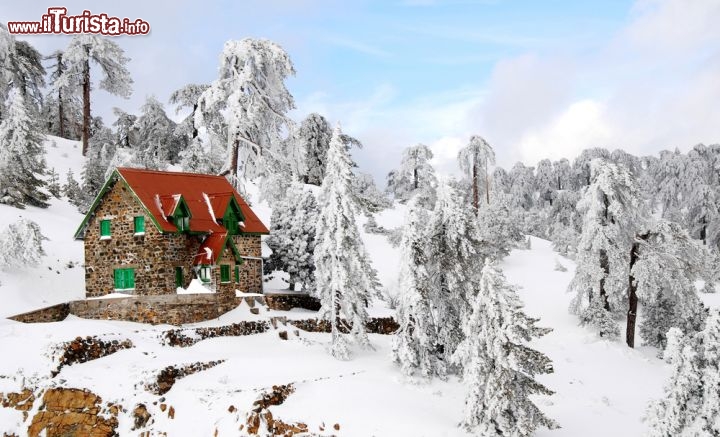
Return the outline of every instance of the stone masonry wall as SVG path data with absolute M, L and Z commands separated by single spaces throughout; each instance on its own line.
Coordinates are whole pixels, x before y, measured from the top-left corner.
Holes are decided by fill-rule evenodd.
M 204 237 L 186 234 L 162 234 L 155 226 L 152 219 L 124 181 L 119 179 L 105 195 L 101 203 L 88 221 L 85 236 L 85 277 L 87 297 L 100 297 L 114 292 L 114 270 L 118 268 L 133 268 L 135 272 L 135 289 L 127 292 L 136 295 L 154 295 L 175 294 L 175 267 L 183 267 L 184 284 L 186 288 L 193 277 L 192 262 Z M 262 265 L 259 259 L 244 259 L 241 265 L 239 282 L 235 282 L 235 261 L 232 253 L 223 253 L 220 264 L 230 264 L 231 278 L 230 283 L 221 283 L 219 266 L 213 266 L 213 284 L 220 295 L 232 300 L 235 288 L 250 292 L 262 292 Z M 261 257 L 261 237 L 257 235 L 239 235 L 232 238 L 242 256 Z M 111 219 L 111 238 L 100 239 L 100 222 L 105 219 Z M 134 235 L 134 220 L 136 216 L 145 216 L 145 235 Z
M 133 194 L 124 181 L 119 180 L 112 187 L 87 223 L 84 243 L 85 249 L 86 293 L 87 297 L 98 297 L 114 292 L 114 268 L 135 268 L 135 288 L 132 293 L 138 295 L 155 295 L 175 293 L 175 266 L 183 267 L 185 287 L 193 276 L 190 268 L 192 257 L 196 254 L 201 242 L 200 237 L 183 234 L 162 234 L 156 227 L 138 199 Z M 111 239 L 100 239 L 100 222 L 105 219 L 111 219 Z M 134 220 L 136 216 L 145 216 L 145 235 L 134 235 Z
M 259 293 L 263 292 L 262 263 L 261 259 L 244 258 L 240 271 L 240 280 L 238 285 L 238 289 L 244 292 Z M 258 235 L 238 235 L 233 237 L 236 246 L 242 256 L 258 258 L 261 257 L 261 237 Z

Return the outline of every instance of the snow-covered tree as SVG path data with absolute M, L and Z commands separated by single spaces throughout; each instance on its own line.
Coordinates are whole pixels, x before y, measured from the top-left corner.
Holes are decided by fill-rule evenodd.
M 51 59 L 55 63 L 50 66 L 50 91 L 44 98 L 42 115 L 48 134 L 70 139 L 80 139 L 82 128 L 82 103 L 78 97 L 78 83 L 59 82 L 59 80 L 67 69 L 67 63 L 63 60 L 64 53 L 58 50 L 52 53 L 47 59 Z
M 89 150 L 82 171 L 82 191 L 83 197 L 79 207 L 81 212 L 86 212 L 104 184 L 109 173 L 113 171 L 120 164 L 116 159 L 117 155 L 122 153 L 123 149 L 115 149 L 112 132 L 108 129 L 102 129 L 91 138 Z M 130 162 L 124 162 L 123 164 L 133 164 Z
M 482 261 L 482 236 L 473 209 L 464 204 L 458 190 L 449 183 L 441 182 L 438 187 L 438 197 L 428 223 L 426 238 L 427 242 L 427 267 L 430 277 L 430 299 L 435 320 L 443 320 L 438 326 L 438 345 L 446 364 L 463 338 L 461 322 L 470 312 L 478 277 L 477 263 Z
M 61 198 L 61 188 L 58 174 L 55 170 L 55 168 L 50 168 L 47 172 L 47 184 L 46 184 L 48 192 L 55 198 Z
M 698 331 L 702 326 L 704 319 L 703 305 L 697 295 L 694 283 L 699 279 L 703 279 L 705 274 L 704 263 L 711 255 L 702 244 L 693 239 L 676 223 L 661 220 L 639 231 L 632 248 L 629 295 L 629 302 L 627 330 L 627 342 L 630 347 L 634 347 L 635 318 L 639 301 L 643 307 L 643 321 L 640 327 L 641 335 L 647 344 L 660 348 L 665 347 L 667 330 L 671 327 L 678 327 L 685 335 Z
M 556 192 L 555 199 L 552 206 L 548 211 L 547 224 L 547 234 L 553 243 L 553 249 L 565 256 L 573 255 L 576 251 L 577 243 L 581 228 L 581 218 L 577 211 L 577 205 L 579 198 L 578 192 L 570 190 L 561 190 Z
M 557 189 L 557 181 L 554 173 L 554 169 L 552 163 L 549 159 L 542 159 L 537 165 L 535 179 L 535 187 L 539 194 L 540 202 L 548 202 L 551 206 L 554 198 L 553 194 Z
M 66 183 L 63 185 L 62 190 L 63 195 L 68 198 L 69 202 L 74 206 L 78 207 L 82 204 L 83 194 L 79 184 L 75 178 L 73 173 L 70 168 L 66 176 Z
M 208 125 L 207 115 L 222 113 L 227 130 L 228 163 L 225 170 L 232 177 L 234 185 L 239 185 L 237 177 L 239 172 L 246 179 L 264 175 L 274 170 L 276 163 L 285 161 L 286 157 L 279 153 L 286 134 L 291 131 L 293 123 L 287 114 L 294 106 L 294 99 L 285 86 L 285 80 L 296 72 L 286 51 L 270 40 L 245 38 L 227 41 L 220 56 L 219 76 L 199 97 L 195 120 L 196 127 Z
M 578 191 L 584 187 L 591 185 L 592 179 L 591 162 L 596 159 L 600 159 L 609 160 L 610 156 L 610 152 L 606 149 L 602 148 L 589 148 L 583 150 L 580 154 L 574 161 L 572 166 L 573 188 Z
M 300 284 L 303 290 L 313 292 L 314 273 L 315 267 L 313 255 L 315 247 L 315 232 L 318 216 L 318 207 L 314 194 L 296 183 L 290 186 L 283 200 L 273 205 L 273 212 L 271 218 L 271 233 L 265 241 L 272 253 L 264 263 L 265 273 L 271 273 L 276 270 L 285 271 L 288 275 L 289 290 L 295 290 L 296 284 Z
M 178 163 L 180 153 L 185 147 L 185 138 L 175 135 L 176 123 L 168 117 L 162 104 L 151 95 L 141 108 L 141 114 L 137 119 L 133 127 L 136 132 L 136 141 L 135 148 L 138 162 L 145 168 L 158 169 L 164 168 L 168 164 Z
M 82 90 L 83 108 L 83 142 L 82 153 L 85 157 L 88 151 L 91 126 L 90 95 L 91 84 L 90 67 L 91 61 L 95 62 L 101 69 L 103 73 L 103 77 L 99 84 L 100 88 L 116 95 L 127 98 L 131 94 L 133 81 L 127 68 L 129 60 L 120 46 L 113 39 L 90 34 L 82 34 L 72 38 L 64 53 L 64 59 L 67 67 L 56 81 L 56 87 L 64 87 L 71 90 L 80 86 Z
M 535 180 L 533 167 L 527 167 L 521 162 L 517 162 L 512 168 L 508 174 L 510 182 L 510 199 L 515 206 L 528 211 L 534 204 Z
M 19 91 L 28 109 L 34 115 L 38 114 L 42 103 L 43 97 L 41 89 L 45 86 L 45 70 L 42 64 L 42 55 L 31 45 L 25 41 L 15 41 L 13 48 L 8 58 L 10 67 L 12 86 Z
M 319 213 L 316 230 L 314 258 L 316 267 L 315 274 L 316 289 L 322 305 L 321 314 L 330 321 L 332 328 L 331 354 L 338 359 L 348 359 L 349 355 L 347 340 L 341 330 L 341 322 L 351 325 L 350 334 L 361 347 L 371 347 L 366 331 L 365 324 L 368 317 L 366 306 L 369 298 L 378 292 L 376 274 L 371 266 L 357 227 L 352 196 L 352 180 L 351 163 L 346 147 L 342 142 L 340 128 L 336 126 L 327 155 L 327 167 L 318 201 Z
M 464 339 L 453 356 L 453 361 L 463 369 L 463 381 L 467 388 L 464 418 L 462 424 L 468 431 L 485 436 L 505 436 L 524 437 L 532 435 L 536 429 L 541 426 L 551 429 L 557 428 L 558 424 L 547 416 L 531 401 L 530 396 L 554 394 L 551 390 L 534 379 L 535 375 L 552 373 L 552 364 L 547 356 L 527 346 L 528 341 L 546 334 L 552 330 L 535 326 L 538 320 L 527 316 L 523 311 L 523 306 L 514 287 L 510 285 L 497 265 L 487 259 L 482 270 L 477 295 L 474 299 L 471 313 L 463 323 Z
M 31 118 L 21 93 L 14 89 L 10 94 L 7 114 L 0 124 L 0 202 L 22 208 L 26 205 L 42 207 L 47 207 L 48 196 L 43 190 L 45 183 L 42 178 L 46 173 L 45 152 L 42 142 L 44 137 L 37 132 L 37 127 Z
M 614 337 L 620 334 L 611 312 L 626 308 L 627 289 L 629 270 L 631 245 L 636 232 L 644 223 L 643 204 L 635 181 L 627 169 L 612 163 L 599 159 L 591 163 L 591 183 L 585 190 L 578 204 L 578 210 L 583 217 L 582 230 L 577 250 L 577 266 L 575 275 L 569 286 L 569 290 L 575 294 L 570 307 L 571 312 L 580 316 L 582 323 L 594 326 L 602 336 Z
M 392 206 L 392 203 L 385 194 L 378 189 L 371 175 L 366 173 L 358 172 L 353 178 L 352 182 L 353 194 L 359 209 L 367 215 L 381 211 Z
M 184 171 L 196 173 L 215 174 L 219 173 L 224 163 L 224 153 L 217 148 L 213 148 L 212 144 L 207 147 L 200 137 L 195 137 L 190 140 L 190 145 L 180 153 L 180 165 Z
M 503 195 L 498 197 L 494 197 L 486 208 L 483 208 L 478 211 L 478 221 L 482 243 L 481 248 L 482 255 L 489 258 L 498 260 L 507 256 L 514 245 L 523 240 L 524 236 L 521 231 L 512 214 L 508 205 L 507 196 Z
M 668 334 L 670 340 L 665 355 L 670 357 L 673 372 L 665 389 L 665 397 L 650 404 L 647 418 L 650 426 L 649 437 L 700 436 L 720 436 L 720 420 L 718 415 L 720 411 L 720 314 L 715 308 L 709 315 L 703 330 L 697 334 L 684 336 L 679 330 L 671 330 Z
M 42 241 L 46 239 L 42 234 L 39 225 L 31 220 L 23 219 L 9 225 L 7 229 L 0 233 L 0 268 L 11 269 L 34 267 L 39 265 L 41 257 L 45 255 L 42 245 Z
M 433 157 L 432 151 L 426 146 L 422 144 L 406 148 L 403 152 L 401 163 L 398 169 L 393 170 L 392 177 L 388 179 L 388 183 L 387 190 L 392 193 L 395 198 L 402 203 L 404 203 L 417 194 L 421 194 L 424 199 L 422 204 L 426 207 L 432 207 L 434 201 L 437 184 L 437 179 L 434 169 L 430 163 L 430 161 Z
M 392 348 L 393 358 L 400 366 L 402 373 L 408 377 L 430 378 L 436 375 L 446 375 L 445 363 L 438 357 L 436 345 L 438 344 L 437 333 L 437 324 L 431 306 L 430 278 L 426 265 L 428 261 L 426 253 L 426 237 L 427 211 L 419 205 L 417 198 L 409 201 L 400 246 L 399 289 L 396 316 L 399 328 L 393 339 Z
M 571 188 L 572 170 L 568 160 L 564 158 L 557 161 L 553 162 L 553 173 L 555 180 L 555 190 L 567 190 Z
M 491 179 L 491 192 L 493 197 L 499 197 L 500 195 L 509 194 L 510 190 L 510 179 L 507 173 L 503 168 L 498 166 L 493 171 Z
M 297 147 L 303 150 L 303 157 L 300 170 L 301 178 L 304 183 L 315 185 L 320 185 L 325 175 L 326 163 L 326 157 L 332 135 L 332 129 L 328 121 L 322 115 L 315 113 L 311 113 L 301 122 L 299 128 L 294 132 L 293 139 L 297 144 Z
M 484 192 L 487 204 L 490 204 L 490 189 L 489 172 L 488 167 L 495 164 L 495 154 L 493 149 L 486 140 L 477 135 L 472 135 L 468 145 L 461 149 L 458 155 L 458 160 L 461 171 L 465 174 L 466 178 L 470 180 L 472 188 L 472 203 L 474 208 L 478 210 L 480 193 Z
M 198 109 L 200 95 L 210 86 L 206 84 L 188 84 L 172 93 L 169 99 L 170 103 L 176 106 L 176 113 L 177 113 L 186 108 L 191 108 L 191 112 L 180 124 L 189 135 L 190 139 L 195 139 L 199 134 L 197 126 L 195 124 L 195 115 Z

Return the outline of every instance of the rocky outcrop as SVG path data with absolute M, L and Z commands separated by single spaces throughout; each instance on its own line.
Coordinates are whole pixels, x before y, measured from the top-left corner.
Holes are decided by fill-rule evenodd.
M 320 301 L 318 299 L 306 294 L 267 294 L 265 297 L 266 304 L 271 309 L 281 311 L 288 311 L 294 308 L 300 308 L 314 311 L 318 311 L 321 307 Z
M 248 415 L 246 421 L 247 433 L 251 435 L 292 436 L 299 434 L 308 432 L 308 426 L 303 423 L 286 423 L 279 419 L 274 418 L 268 407 L 282 404 L 295 389 L 292 384 L 273 386 L 271 390 L 262 394 L 253 404 L 253 409 Z
M 42 435 L 49 437 L 85 436 L 92 437 L 112 437 L 117 435 L 116 430 L 118 423 L 117 417 L 118 407 L 111 405 L 103 406 L 101 398 L 90 391 L 68 388 L 49 389 L 44 393 L 41 406 L 33 418 L 28 430 L 28 437 L 36 437 Z

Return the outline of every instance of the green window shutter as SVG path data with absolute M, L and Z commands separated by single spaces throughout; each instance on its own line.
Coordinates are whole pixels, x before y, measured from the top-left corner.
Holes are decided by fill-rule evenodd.
M 202 282 L 210 282 L 211 272 L 211 268 L 208 266 L 202 266 L 200 271 L 200 275 Z
M 237 283 L 241 282 L 239 281 L 240 275 L 240 268 L 237 264 L 235 267 L 234 274 L 235 272 L 235 282 Z
M 221 282 L 230 282 L 230 266 L 228 265 L 221 265 Z
M 111 236 L 111 226 L 110 228 L 111 221 L 109 220 L 101 220 L 100 225 L 101 236 L 103 237 L 107 237 Z
M 124 289 L 124 269 L 115 269 L 114 272 L 114 288 L 117 289 Z
M 139 233 L 144 233 L 145 231 L 145 217 L 143 216 L 137 216 L 135 217 L 134 218 L 134 231 L 136 234 Z
M 134 269 L 125 269 L 125 288 L 130 289 L 134 289 L 135 287 Z
M 175 268 L 175 282 L 177 287 L 183 287 L 184 285 L 184 281 L 183 268 L 179 266 Z

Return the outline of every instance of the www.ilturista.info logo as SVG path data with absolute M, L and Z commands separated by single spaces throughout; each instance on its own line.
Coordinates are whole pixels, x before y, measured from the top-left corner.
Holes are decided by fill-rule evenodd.
M 16 21 L 6 23 L 10 34 L 100 34 L 109 36 L 130 35 L 147 35 L 150 31 L 149 23 L 141 19 L 131 21 L 127 18 L 110 17 L 106 14 L 93 14 L 88 10 L 84 10 L 82 14 L 68 17 L 66 7 L 50 7 L 47 14 L 43 14 L 40 21 Z

